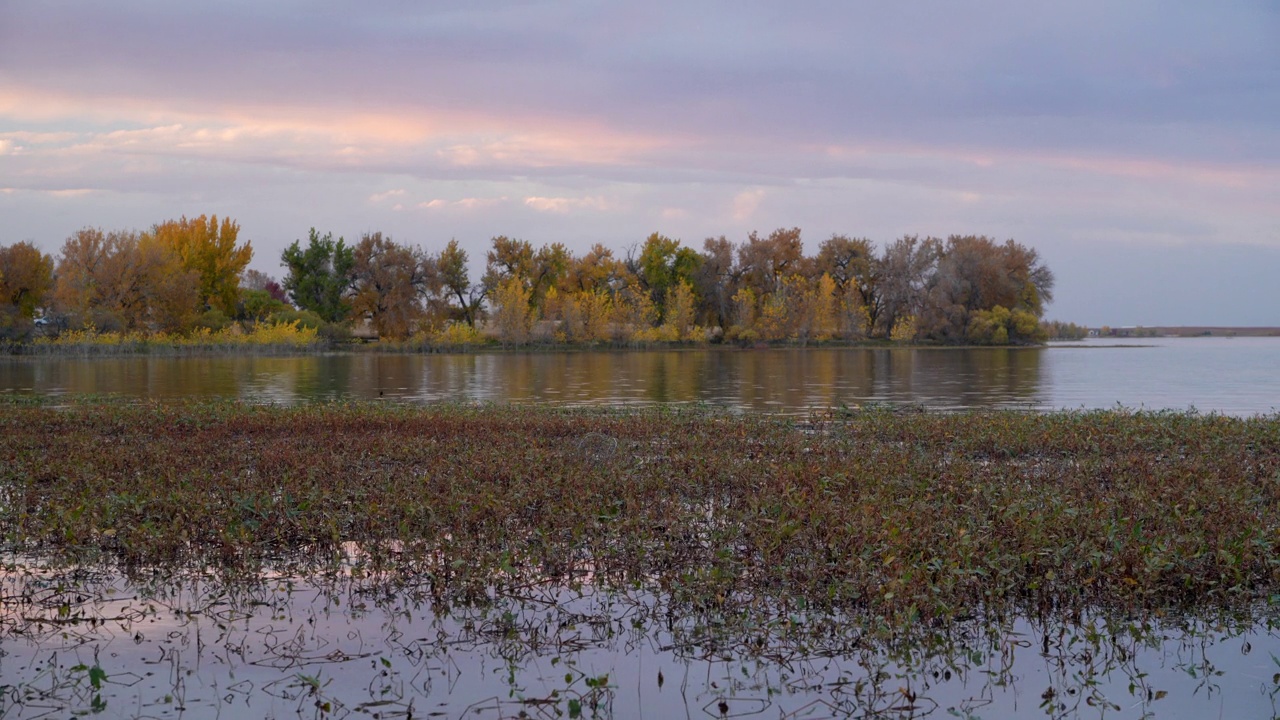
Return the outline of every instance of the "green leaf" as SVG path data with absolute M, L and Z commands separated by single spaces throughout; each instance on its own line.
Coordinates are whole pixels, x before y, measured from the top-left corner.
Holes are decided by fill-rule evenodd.
M 96 665 L 89 669 L 89 677 L 91 685 L 95 690 L 101 689 L 102 681 L 106 679 L 107 675 L 103 669 L 100 666 Z

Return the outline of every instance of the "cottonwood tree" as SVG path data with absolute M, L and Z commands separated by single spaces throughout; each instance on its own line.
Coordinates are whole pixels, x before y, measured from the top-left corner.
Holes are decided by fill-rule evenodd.
M 828 340 L 838 333 L 837 307 L 838 303 L 836 282 L 825 272 L 818 277 L 810 279 L 799 275 L 789 276 L 784 282 L 784 289 L 787 296 L 787 305 L 789 313 L 788 336 L 804 345 L 810 342 Z
M 499 282 L 491 294 L 492 309 L 490 315 L 490 321 L 499 339 L 503 344 L 512 345 L 526 344 L 530 341 L 532 330 L 536 317 L 530 305 L 531 291 L 519 277 L 512 275 Z
M 540 312 L 548 290 L 561 284 L 571 264 L 572 256 L 563 244 L 553 243 L 535 250 L 529 242 L 497 235 L 491 241 L 491 247 L 486 256 L 487 263 L 483 283 L 486 293 L 491 293 L 508 279 L 517 278 L 529 292 L 530 308 Z
M 700 300 L 699 315 L 709 324 L 726 330 L 732 321 L 733 298 L 739 278 L 734 262 L 734 245 L 722 235 L 717 238 L 706 238 L 700 260 L 692 279 L 695 295 Z
M 425 314 L 424 299 L 430 294 L 439 291 L 439 276 L 434 264 L 418 248 L 399 244 L 378 232 L 364 234 L 354 249 L 353 292 L 351 300 L 352 316 L 369 318 L 379 336 L 398 339 L 407 337 L 415 330 Z
M 582 257 L 570 257 L 567 269 L 562 277 L 559 288 L 560 292 L 581 293 L 603 293 L 609 296 L 619 288 L 625 271 L 622 263 L 615 258 L 612 251 L 601 244 L 596 242 Z
M 1039 320 L 1046 302 L 1051 300 L 1054 281 L 1052 273 L 1040 264 L 1037 252 L 1010 239 L 1002 245 L 985 236 L 953 236 L 949 237 L 939 259 L 927 296 L 920 331 L 930 338 L 946 342 L 958 342 L 964 340 L 1001 343 L 1037 339 Z M 978 327 L 971 329 L 969 324 L 976 319 L 980 321 Z
M 692 287 L 688 282 L 679 278 L 675 283 L 668 287 L 663 308 L 663 323 L 668 329 L 668 333 L 673 341 L 687 341 L 694 338 L 696 301 Z
M 694 250 L 680 246 L 680 242 L 657 233 L 653 233 L 645 240 L 639 256 L 637 274 L 642 286 L 649 292 L 651 301 L 657 306 L 664 304 L 669 289 L 680 283 L 691 284 L 701 258 Z
M 86 228 L 75 233 L 64 243 L 57 264 L 54 300 L 58 309 L 68 314 L 75 325 L 95 327 L 100 330 L 158 330 L 177 332 L 188 330 L 201 305 L 199 274 L 186 268 L 172 249 L 149 234 L 120 231 L 105 233 L 99 229 Z
M 803 247 L 800 228 L 776 229 L 763 239 L 753 230 L 745 243 L 738 248 L 738 270 L 743 284 L 752 288 L 758 296 L 763 297 L 776 291 L 786 276 L 799 272 L 803 259 Z
M 30 242 L 23 241 L 6 247 L 0 247 L 0 305 L 12 306 L 21 317 L 32 318 L 36 309 L 42 305 L 53 288 L 53 259 L 39 250 Z
M 528 289 L 532 290 L 532 277 L 534 270 L 534 250 L 529 242 L 504 236 L 491 237 L 491 247 L 486 254 L 486 270 L 482 280 L 487 291 L 493 292 L 508 279 L 516 278 Z
M 482 306 L 484 297 L 483 287 L 471 285 L 467 268 L 468 256 L 455 239 L 451 239 L 434 263 L 438 270 L 440 286 L 447 297 L 457 302 L 457 309 L 464 322 L 474 327 L 479 312 Z
M 43 305 L 52 288 L 53 260 L 47 255 L 42 253 L 29 242 L 22 242 L 6 247 L 0 247 L 0 339 L 19 340 L 27 338 L 35 329 L 32 320 L 36 308 Z
M 533 272 L 531 278 L 531 302 L 534 307 L 541 308 L 549 290 L 560 285 L 571 263 L 571 254 L 562 243 L 551 243 L 538 249 L 534 256 Z
M 856 294 L 870 325 L 875 325 L 883 305 L 880 271 L 881 263 L 870 240 L 865 238 L 850 238 L 844 235 L 835 234 L 821 244 L 814 260 L 815 273 L 828 273 L 836 284 L 837 294 L 843 298 L 842 302 L 848 304 L 851 292 Z
M 175 256 L 183 267 L 197 274 L 200 302 L 229 316 L 235 313 L 238 296 L 240 276 L 252 258 L 253 250 L 249 242 L 237 246 L 239 225 L 226 217 L 220 223 L 218 217 L 202 215 L 193 219 L 183 217 L 179 220 L 164 222 L 154 227 L 149 234 L 162 247 Z
M 879 264 L 880 307 L 877 313 L 875 331 L 882 337 L 893 339 L 900 323 L 914 324 L 915 315 L 921 311 L 926 290 L 942 251 L 942 244 L 939 239 L 930 237 L 922 240 L 916 235 L 900 237 L 885 248 Z M 899 332 L 896 337 L 902 338 L 905 333 Z

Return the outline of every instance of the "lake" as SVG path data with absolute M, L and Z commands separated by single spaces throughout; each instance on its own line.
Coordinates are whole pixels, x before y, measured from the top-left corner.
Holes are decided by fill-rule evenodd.
M 438 607 L 422 589 L 343 579 L 320 586 L 284 577 L 232 588 L 200 575 L 152 585 L 86 571 L 32 573 L 0 573 L 0 587 L 14 599 L 34 592 L 36 600 L 12 616 L 0 663 L 0 717 L 208 718 L 231 717 L 382 718 L 848 718 L 1137 718 L 1276 717 L 1280 709 L 1279 643 L 1270 623 L 1222 624 L 1214 619 L 1019 619 L 991 624 L 957 621 L 945 630 L 880 634 L 860 622 L 818 615 L 739 620 L 712 612 L 674 617 L 662 611 L 665 599 L 642 592 L 531 590 L 523 597 L 492 596 L 476 607 Z
M 588 586 L 531 589 L 528 597 L 486 596 L 474 606 L 444 606 L 414 587 L 382 587 L 376 578 L 317 585 L 314 578 L 264 577 L 251 589 L 226 587 L 203 575 L 156 583 L 98 568 L 22 569 L 16 554 L 4 553 L 11 566 L 0 573 L 0 717 L 95 716 L 122 717 L 797 717 L 1276 717 L 1280 710 L 1280 637 L 1274 629 L 1278 596 L 1236 623 L 1217 618 L 1134 614 L 1133 618 L 1023 617 L 915 629 L 915 636 L 876 631 L 861 618 L 764 614 L 744 620 L 713 613 L 678 615 L 658 587 L 608 593 Z M 318 400 L 472 401 L 591 405 L 706 404 L 736 411 L 799 414 L 831 407 L 894 403 L 949 410 L 977 408 L 1136 408 L 1188 410 L 1239 415 L 1272 414 L 1280 407 L 1280 338 L 1089 340 L 1022 349 L 879 348 L 505 353 L 433 355 L 350 353 L 285 357 L 0 358 L 0 393 L 43 395 L 107 394 L 143 398 L 217 397 L 283 405 Z
M 1044 410 L 1117 407 L 1188 410 L 1238 415 L 1271 414 L 1280 407 L 1280 338 L 1206 338 L 1100 339 L 1030 348 L 795 348 L 759 350 L 717 349 L 407 355 L 403 354 L 341 353 L 288 357 L 254 356 L 87 358 L 0 358 L 0 392 L 46 395 L 107 394 L 149 398 L 220 397 L 289 404 L 314 400 L 387 399 L 416 402 L 462 401 L 605 405 L 699 403 L 742 411 L 802 414 L 811 410 L 874 403 L 917 404 L 938 409 L 1015 408 Z

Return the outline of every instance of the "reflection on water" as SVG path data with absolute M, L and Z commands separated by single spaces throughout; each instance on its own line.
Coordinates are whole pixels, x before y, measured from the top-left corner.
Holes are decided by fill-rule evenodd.
M 1210 623 L 1022 619 L 991 625 L 958 623 L 941 630 L 915 629 L 895 634 L 847 619 L 805 614 L 742 619 L 706 612 L 693 616 L 673 615 L 662 597 L 640 592 L 551 589 L 516 598 L 492 597 L 472 607 L 446 607 L 411 589 L 348 579 L 321 586 L 280 578 L 232 587 L 197 579 L 146 587 L 82 570 L 73 577 L 6 575 L 0 617 L 0 717 L 95 715 L 103 717 L 651 717 L 1149 717 L 1275 717 L 1280 640 L 1264 622 L 1229 629 Z
M 261 402 L 388 398 L 415 401 L 479 401 L 617 405 L 697 402 L 740 409 L 795 412 L 871 402 L 918 403 L 948 408 L 1034 405 L 1042 401 L 1041 350 L 780 349 L 763 351 L 701 350 L 682 351 L 428 355 L 340 354 L 294 357 L 241 357 L 38 359 L 19 358 L 0 361 L 0 387 L 8 391 L 44 394 L 113 394 L 157 398 L 186 397 L 229 397 Z
M 473 401 L 602 404 L 702 403 L 741 410 L 802 413 L 808 410 L 873 403 L 917 404 L 944 409 L 1005 407 L 1038 409 L 1130 407 L 1189 409 L 1240 414 L 1274 413 L 1280 405 L 1280 338 L 1145 339 L 1140 347 L 1105 340 L 1040 348 L 947 349 L 882 348 L 508 353 L 440 355 L 344 354 L 292 357 L 0 358 L 0 392 L 48 394 L 110 394 L 152 398 L 221 397 L 276 403 L 349 399 L 396 399 L 416 402 Z

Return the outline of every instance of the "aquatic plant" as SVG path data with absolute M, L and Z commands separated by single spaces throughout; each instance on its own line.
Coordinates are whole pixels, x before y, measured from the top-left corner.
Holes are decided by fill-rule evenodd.
M 893 410 L 817 414 L 807 422 L 680 409 L 630 412 L 499 406 L 316 405 L 276 407 L 197 402 L 171 404 L 98 402 L 55 407 L 5 402 L 0 408 L 0 536 L 9 551 L 141 570 L 210 565 L 246 573 L 277 569 L 416 577 L 444 601 L 463 601 L 541 583 L 652 588 L 692 611 L 730 610 L 762 600 L 787 608 L 835 608 L 906 623 L 1024 610 L 1061 611 L 1097 606 L 1152 607 L 1245 603 L 1280 592 L 1280 419 L 1121 411 L 1030 414 L 1012 412 L 945 414 Z

